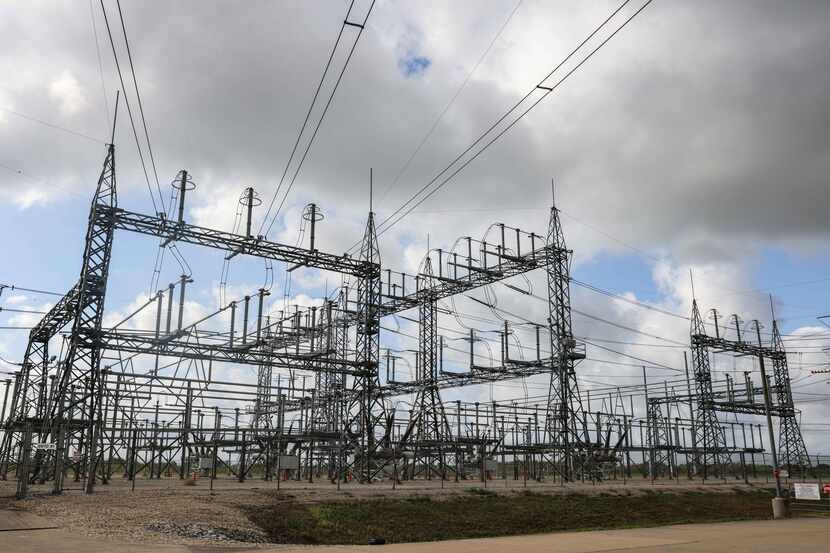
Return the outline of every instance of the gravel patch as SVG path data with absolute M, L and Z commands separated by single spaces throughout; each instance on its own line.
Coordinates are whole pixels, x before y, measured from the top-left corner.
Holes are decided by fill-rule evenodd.
M 171 534 L 182 537 L 203 540 L 226 541 L 231 541 L 251 543 L 266 543 L 269 541 L 266 536 L 259 532 L 243 530 L 235 530 L 226 528 L 214 527 L 206 524 L 198 523 L 191 523 L 179 524 L 167 521 L 155 521 L 144 526 L 146 530 L 163 534 Z

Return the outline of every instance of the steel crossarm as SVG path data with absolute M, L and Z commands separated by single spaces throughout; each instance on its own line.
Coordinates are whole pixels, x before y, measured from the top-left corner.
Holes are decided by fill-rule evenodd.
M 275 353 L 260 344 L 251 343 L 241 346 L 231 346 L 226 343 L 197 343 L 186 339 L 186 333 L 181 336 L 172 335 L 156 339 L 153 335 L 107 330 L 102 330 L 97 337 L 87 337 L 90 341 L 95 340 L 103 349 L 141 354 L 156 355 L 192 359 L 255 365 L 269 362 L 275 367 L 296 367 L 298 363 L 305 363 L 304 368 L 310 371 L 333 372 L 360 375 L 366 374 L 357 361 L 345 359 L 335 359 L 330 356 L 331 352 L 323 350 L 319 351 L 294 353 L 281 352 Z
M 286 262 L 292 264 L 333 271 L 356 276 L 361 276 L 379 272 L 379 268 L 370 263 L 353 258 L 345 254 L 338 255 L 272 242 L 260 237 L 248 237 L 232 233 L 169 220 L 165 218 L 147 215 L 116 208 L 101 209 L 112 217 L 115 228 L 157 237 L 167 240 L 189 243 L 224 250 L 234 254 L 244 254 Z
M 786 357 L 786 353 L 771 347 L 766 347 L 743 341 L 728 340 L 723 338 L 714 337 L 703 334 L 693 334 L 691 338 L 693 345 L 710 348 L 716 352 L 732 352 L 744 355 L 757 357 L 762 356 L 771 359 Z
M 413 308 L 421 304 L 426 296 L 436 299 L 443 299 L 520 275 L 545 266 L 547 257 L 547 247 L 542 247 L 520 256 L 502 256 L 502 262 L 486 269 L 472 265 L 458 263 L 459 266 L 469 273 L 457 279 L 433 275 L 433 285 L 403 296 L 399 296 L 384 294 L 383 303 L 380 309 L 382 316 L 386 316 Z M 382 289 L 388 288 L 385 282 Z
M 497 382 L 536 375 L 550 373 L 552 360 L 548 357 L 540 361 L 536 360 L 532 362 L 518 361 L 513 362 L 509 361 L 503 366 L 493 367 L 475 367 L 470 372 L 457 373 L 443 372 L 436 379 L 436 386 L 440 389 L 444 389 Z M 410 382 L 395 382 L 382 387 L 384 396 L 410 394 L 416 392 L 422 384 L 417 381 Z

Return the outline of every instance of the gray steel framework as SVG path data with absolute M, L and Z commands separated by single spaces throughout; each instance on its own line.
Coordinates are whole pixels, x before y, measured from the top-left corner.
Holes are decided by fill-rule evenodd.
M 31 331 L 23 363 L 16 374 L 0 451 L 0 478 L 13 469 L 22 498 L 31 484 L 48 481 L 56 494 L 67 488 L 69 475 L 88 493 L 120 471 L 128 478 L 187 477 L 192 470 L 206 470 L 213 479 L 219 469 L 242 481 L 260 473 L 266 478 L 325 476 L 335 482 L 354 478 L 367 483 L 381 479 L 492 477 L 498 471 L 537 478 L 597 479 L 621 472 L 630 476 L 636 454 L 653 477 L 665 468 L 676 477 L 681 456 L 704 471 L 721 471 L 733 456 L 763 452 L 761 435 L 754 426 L 718 423 L 715 410 L 757 414 L 756 387 L 748 385 L 744 401 L 712 384 L 707 351 L 714 348 L 772 359 L 777 402 L 770 409 L 781 418 L 781 447 L 786 465 L 809 464 L 795 418 L 784 349 L 775 324 L 771 348 L 706 336 L 696 302 L 693 313 L 692 349 L 696 388 L 695 396 L 668 395 L 648 401 L 645 420 L 610 401 L 597 411 L 586 408 L 577 381 L 577 363 L 585 357 L 584 346 L 575 341 L 571 318 L 570 259 L 557 207 L 552 207 L 547 238 L 497 224 L 497 240 L 463 238 L 452 251 L 432 250 L 417 276 L 382 269 L 373 212 L 369 214 L 358 258 L 268 241 L 247 231 L 242 235 L 190 225 L 184 219 L 184 194 L 179 194 L 178 219 L 134 213 L 117 206 L 114 147 L 109 145 L 90 211 L 80 278 Z M 227 258 L 245 254 L 338 273 L 347 278 L 334 301 L 274 314 L 265 308 L 266 288 L 221 306 L 216 312 L 196 322 L 184 322 L 184 305 L 191 276 L 185 275 L 153 296 L 135 312 L 155 310 L 155 329 L 102 325 L 110 261 L 116 229 L 158 237 L 164 245 L 179 241 L 225 251 Z M 442 339 L 439 335 L 439 301 L 541 268 L 547 271 L 549 324 L 537 327 L 536 359 L 510 356 L 508 322 L 501 333 L 501 359 L 487 364 L 476 361 L 476 330 L 470 330 L 468 366 L 444 371 Z M 415 379 L 381 378 L 381 319 L 413 308 L 419 309 Z M 444 402 L 439 390 L 538 376 L 550 376 L 549 395 L 544 405 Z M 252 383 L 222 381 L 210 376 L 214 362 L 255 367 L 256 379 Z M 688 401 L 697 402 L 694 420 L 672 419 L 670 408 Z M 392 397 L 410 395 L 415 399 L 409 412 L 390 407 Z M 53 342 L 66 339 L 65 353 L 52 357 Z M 543 355 L 541 333 L 548 332 L 550 353 Z M 231 322 L 225 331 L 204 323 L 220 320 Z M 190 182 L 184 170 L 179 180 Z

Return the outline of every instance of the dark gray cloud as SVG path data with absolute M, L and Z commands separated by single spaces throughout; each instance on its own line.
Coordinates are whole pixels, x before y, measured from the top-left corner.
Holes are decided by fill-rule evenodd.
M 563 206 L 649 248 L 682 249 L 697 258 L 723 258 L 716 244 L 790 243 L 823 237 L 827 232 L 828 108 L 830 11 L 826 3 L 726 2 L 682 3 L 657 1 L 540 107 L 423 206 L 423 211 L 474 206 L 526 206 L 547 201 L 550 175 L 559 180 Z M 345 9 L 342 3 L 247 3 L 242 10 L 217 3 L 148 4 L 123 2 L 161 179 L 167 182 L 179 167 L 188 167 L 203 186 L 192 200 L 204 203 L 215 188 L 234 189 L 253 183 L 265 195 L 274 188 Z M 512 8 L 499 3 L 407 4 L 379 3 L 289 203 L 313 199 L 356 215 L 365 210 L 368 166 L 374 166 L 380 191 L 393 178 Z M 21 10 L 7 4 L 2 17 L 3 73 L 12 77 L 0 90 L 1 105 L 97 136 L 105 136 L 106 120 L 88 6 L 49 2 Z M 426 182 L 564 54 L 612 5 L 583 7 L 527 2 L 411 166 L 381 205 L 381 216 Z M 0 126 L 4 162 L 66 189 L 79 189 L 101 151 L 93 144 L 43 128 L 4 112 Z M 124 117 L 118 132 L 125 186 L 141 186 Z M 109 96 L 117 86 L 99 8 L 94 7 Z M 441 217 L 449 230 L 461 230 L 481 217 L 462 213 Z M 421 57 L 430 63 L 417 79 L 406 78 L 399 67 Z M 4 172 L 0 185 L 11 197 L 19 197 L 17 177 Z M 412 215 L 409 230 L 424 221 Z M 44 199 L 57 193 L 46 184 Z

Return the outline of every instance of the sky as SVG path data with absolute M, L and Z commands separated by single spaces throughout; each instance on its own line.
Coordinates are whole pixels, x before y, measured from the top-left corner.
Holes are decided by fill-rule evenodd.
M 830 3 L 655 0 L 524 118 L 380 239 L 383 267 L 416 272 L 428 247 L 450 249 L 458 236 L 482 237 L 494 221 L 545 235 L 553 180 L 576 279 L 668 312 L 689 316 L 692 294 L 690 269 L 700 307 L 771 324 L 770 295 L 789 350 L 794 391 L 810 452 L 830 453 L 823 424 L 830 430 L 830 377 L 810 373 L 828 365 L 829 330 L 816 318 L 830 313 L 828 191 L 830 102 Z M 308 244 L 299 233 L 304 206 L 314 201 L 325 216 L 317 225 L 317 248 L 341 254 L 361 238 L 369 206 L 369 173 L 372 168 L 372 207 L 382 221 L 434 177 L 552 69 L 618 6 L 614 2 L 504 1 L 416 2 L 377 0 L 309 153 L 267 237 L 273 241 Z M 187 197 L 185 219 L 195 224 L 231 231 L 242 190 L 252 185 L 265 203 L 253 212 L 259 229 L 349 6 L 344 1 L 155 2 L 121 1 L 162 195 L 167 199 L 178 170 L 187 169 L 197 186 Z M 63 293 L 77 280 L 89 207 L 109 137 L 116 90 L 121 88 L 99 2 L 0 2 L 0 232 L 3 248 L 0 283 Z M 574 333 L 617 353 L 588 344 L 589 360 L 579 366 L 583 387 L 636 384 L 642 371 L 634 357 L 649 360 L 649 378 L 660 385 L 682 366 L 682 344 L 688 344 L 688 321 L 574 286 L 573 308 L 616 323 L 617 327 L 574 313 Z M 117 235 L 106 308 L 112 321 L 147 299 L 158 245 L 147 237 Z M 154 177 L 147 184 L 122 101 L 115 136 L 120 207 L 153 214 Z M 222 254 L 180 245 L 193 273 L 186 312 L 191 321 L 217 308 Z M 339 277 L 308 270 L 294 272 L 289 289 L 278 265 L 269 309 L 280 309 L 285 299 L 308 305 L 340 284 Z M 444 392 L 445 399 L 512 398 L 546 394 L 543 378 L 485 389 Z M 263 285 L 262 261 L 238 259 L 232 262 L 227 295 L 237 298 Z M 448 336 L 469 324 L 488 331 L 500 327 L 499 312 L 459 297 L 456 308 L 487 322 L 441 317 Z M 496 285 L 497 307 L 533 320 L 545 320 L 546 303 Z M 134 116 L 139 114 L 114 1 L 105 1 Z M 44 311 L 55 298 L 5 289 L 0 307 Z M 0 357 L 19 362 L 25 348 L 25 330 L 0 330 Z M 0 311 L 0 326 L 29 326 L 36 315 Z M 177 278 L 182 269 L 168 256 L 161 271 L 160 287 Z M 514 283 L 544 296 L 544 274 Z M 414 348 L 405 337 L 385 332 L 387 348 Z M 738 370 L 740 361 L 718 355 L 716 371 Z M 351 20 L 363 19 L 371 2 L 356 0 Z M 515 337 L 531 349 L 533 338 L 516 329 Z M 357 27 L 345 27 L 344 40 L 353 40 Z M 250 369 L 237 368 L 241 377 L 254 379 Z M 642 2 L 625 6 L 630 15 Z

